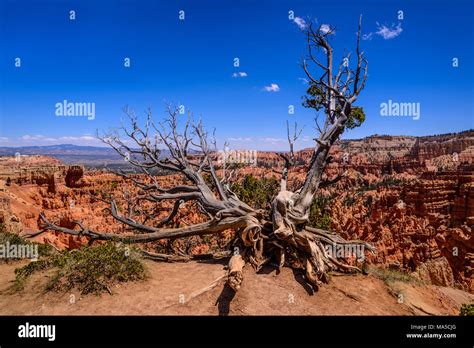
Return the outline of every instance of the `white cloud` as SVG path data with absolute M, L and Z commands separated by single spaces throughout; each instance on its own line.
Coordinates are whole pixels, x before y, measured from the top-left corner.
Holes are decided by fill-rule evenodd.
M 58 139 L 61 141 L 77 141 L 79 138 L 78 137 L 70 136 L 63 136 Z
M 307 27 L 306 23 L 303 19 L 299 17 L 295 17 L 293 20 L 301 30 L 303 30 Z
M 87 134 L 86 135 L 80 136 L 63 136 L 58 138 L 59 141 L 63 141 L 80 142 L 84 143 L 85 142 L 98 142 L 99 140 L 95 137 L 94 137 Z
M 265 138 L 260 138 L 260 140 L 264 142 L 268 142 L 274 144 L 282 142 L 285 142 L 285 139 L 281 138 L 267 137 L 263 137 Z
M 8 142 L 10 140 L 6 137 L 0 137 L 0 143 L 4 142 Z
M 375 32 L 370 32 L 362 35 L 362 40 L 372 40 L 374 34 L 377 35 L 381 36 L 384 40 L 392 39 L 397 37 L 402 33 L 403 29 L 400 22 L 397 25 L 393 24 L 389 27 L 386 25 L 382 25 L 377 22 L 376 23 L 377 27 L 377 31 L 374 33 Z
M 53 137 L 41 135 L 31 135 L 27 134 L 20 137 L 15 141 L 13 142 L 15 145 L 23 143 L 30 145 L 32 144 L 40 146 L 45 145 L 59 144 L 70 143 L 76 145 L 90 145 L 92 146 L 97 145 L 101 145 L 100 140 L 93 136 L 89 134 L 85 134 L 81 136 L 67 136 Z M 9 139 L 4 137 L 0 137 L 0 143 L 5 143 L 12 146 L 12 142 Z
M 303 84 L 308 84 L 309 82 L 309 80 L 308 79 L 299 77 L 298 80 L 302 81 Z
M 324 34 L 328 33 L 330 30 L 330 26 L 327 24 L 322 24 L 320 27 L 320 31 Z
M 246 77 L 249 75 L 245 72 L 236 72 L 232 74 L 232 77 L 235 78 L 241 78 Z
M 23 135 L 21 138 L 21 140 L 28 141 L 42 140 L 45 137 L 42 135 Z
M 233 138 L 235 137 L 231 137 L 226 140 L 230 141 L 243 142 L 248 142 L 252 141 L 252 139 L 247 137 L 245 138 L 241 137 Z
M 278 92 L 280 89 L 281 88 L 277 85 L 279 84 L 271 83 L 270 86 L 266 86 L 261 90 L 268 92 Z
M 376 34 L 382 36 L 385 40 L 390 39 L 392 39 L 400 35 L 403 30 L 401 26 L 401 23 L 399 23 L 395 27 L 394 23 L 390 28 L 384 25 L 380 25 L 377 21 L 377 30 Z
M 372 32 L 371 32 L 367 34 L 363 34 L 362 36 L 362 40 L 372 40 L 373 34 Z

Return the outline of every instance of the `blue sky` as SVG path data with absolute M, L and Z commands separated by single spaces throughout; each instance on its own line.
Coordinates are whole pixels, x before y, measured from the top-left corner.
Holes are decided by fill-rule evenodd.
M 93 137 L 97 131 L 120 126 L 123 106 L 127 105 L 141 115 L 150 106 L 158 120 L 164 116 L 164 101 L 182 104 L 197 116 L 201 115 L 207 128 L 216 128 L 219 142 L 229 140 L 231 147 L 267 150 L 286 150 L 286 119 L 305 126 L 300 147 L 311 147 L 314 136 L 313 112 L 300 106 L 306 88 L 299 63 L 305 51 L 305 40 L 296 22 L 288 18 L 289 11 L 306 22 L 311 19 L 337 27 L 332 40 L 337 58 L 345 49 L 354 51 L 358 16 L 363 14 L 363 33 L 371 39 L 361 41 L 369 63 L 369 78 L 357 104 L 364 107 L 368 119 L 361 127 L 347 132 L 344 138 L 357 138 L 374 134 L 407 135 L 425 135 L 474 129 L 474 67 L 474 4 L 469 0 L 431 1 L 309 1 L 274 0 L 270 1 L 191 0 L 187 1 L 88 1 L 45 1 L 0 0 L 0 146 L 43 145 L 65 143 L 97 145 Z M 421 115 L 419 121 L 408 117 L 381 117 L 380 104 L 388 101 L 420 103 Z M 95 119 L 89 120 L 85 117 L 59 117 L 55 115 L 55 103 L 65 101 L 95 103 Z M 288 105 L 295 105 L 295 114 L 288 115 Z M 131 67 L 123 67 L 126 56 L 130 58 Z M 69 20 L 70 10 L 75 10 L 76 20 Z M 459 67 L 452 67 L 453 58 L 459 58 Z M 184 10 L 185 20 L 179 20 L 179 10 Z M 15 67 L 15 58 L 21 58 L 21 67 Z M 234 67 L 234 58 L 239 58 L 241 67 Z M 398 19 L 398 10 L 403 10 L 403 20 Z M 245 73 L 243 77 L 233 77 L 233 73 Z M 274 91 L 265 91 L 272 83 Z

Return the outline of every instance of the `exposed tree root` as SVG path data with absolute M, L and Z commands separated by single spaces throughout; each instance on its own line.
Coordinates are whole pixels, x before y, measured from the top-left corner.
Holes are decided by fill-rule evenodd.
M 141 250 L 142 257 L 156 261 L 173 262 L 182 262 L 195 261 L 212 260 L 216 260 L 229 257 L 232 253 L 229 251 L 224 251 L 216 253 L 201 254 L 195 255 L 174 255 L 158 253 L 152 253 L 147 251 Z
M 229 263 L 228 268 L 229 266 L 228 275 L 228 279 L 227 281 L 229 286 L 235 291 L 236 291 L 241 288 L 240 287 L 243 280 L 243 275 L 242 271 L 244 266 L 245 266 L 245 262 L 242 257 L 241 255 L 233 255 L 230 260 Z

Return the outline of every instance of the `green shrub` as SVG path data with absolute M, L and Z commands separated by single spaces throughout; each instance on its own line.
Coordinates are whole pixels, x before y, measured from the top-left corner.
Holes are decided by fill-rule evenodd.
M 401 271 L 387 268 L 377 267 L 370 267 L 370 271 L 373 275 L 382 280 L 387 284 L 389 284 L 397 281 L 409 283 L 418 282 L 416 278 L 415 278 L 410 274 L 406 272 Z
M 474 316 L 474 303 L 470 303 L 472 304 L 463 304 L 461 307 L 460 312 L 460 316 Z
M 30 262 L 30 263 L 20 268 L 15 269 L 15 279 L 12 288 L 16 291 L 20 291 L 24 289 L 27 280 L 30 276 L 36 272 L 40 271 L 45 270 L 51 267 L 51 259 L 41 259 L 34 262 Z
M 355 202 L 355 198 L 352 196 L 347 195 L 344 199 L 343 202 L 344 205 L 346 206 L 350 206 L 354 204 Z
M 241 183 L 236 183 L 232 184 L 231 189 L 239 198 L 241 200 L 247 204 L 257 209 L 264 209 L 269 207 L 273 198 L 278 192 L 280 184 L 276 178 L 266 178 L 258 179 L 251 175 L 247 175 Z
M 400 186 L 407 183 L 407 181 L 401 179 L 397 179 L 392 177 L 384 177 L 382 181 L 372 184 L 365 184 L 361 186 L 357 189 L 358 192 L 362 192 L 366 191 L 375 190 L 380 187 L 386 188 L 396 186 Z
M 23 289 L 26 281 L 31 275 L 38 271 L 49 269 L 53 269 L 54 272 L 47 285 L 46 290 L 69 290 L 73 288 L 78 288 L 82 294 L 94 293 L 98 294 L 104 291 L 110 291 L 110 286 L 115 283 L 132 281 L 146 278 L 146 272 L 145 267 L 138 257 L 137 251 L 126 246 L 108 242 L 94 247 L 86 246 L 76 250 L 62 252 L 29 264 L 15 270 L 16 277 L 14 287 L 17 291 Z
M 264 178 L 258 179 L 251 175 L 247 175 L 241 183 L 235 183 L 231 186 L 231 190 L 237 195 L 240 200 L 253 207 L 259 209 L 269 208 L 273 199 L 277 194 L 281 185 L 278 180 L 274 178 Z M 331 218 L 329 213 L 326 208 L 333 198 L 330 194 L 329 196 L 317 195 L 313 200 L 310 210 L 309 223 L 316 228 L 329 229 L 331 225 Z
M 327 208 L 329 204 L 332 200 L 333 196 L 316 195 L 314 198 L 310 208 L 309 221 L 309 225 L 317 228 L 326 229 L 330 229 L 331 225 L 331 217 L 329 213 Z

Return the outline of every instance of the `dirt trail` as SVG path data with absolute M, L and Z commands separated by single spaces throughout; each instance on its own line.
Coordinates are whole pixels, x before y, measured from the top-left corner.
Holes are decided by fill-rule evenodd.
M 76 291 L 64 293 L 44 292 L 44 285 L 47 280 L 47 273 L 39 274 L 32 277 L 22 293 L 11 293 L 8 289 L 14 277 L 14 269 L 22 264 L 0 264 L 0 314 L 5 315 L 168 315 L 176 314 L 191 315 L 363 315 L 414 315 L 433 314 L 437 315 L 458 314 L 461 304 L 474 301 L 474 296 L 456 289 L 400 283 L 396 284 L 397 291 L 403 294 L 403 303 L 398 303 L 397 295 L 382 281 L 370 275 L 340 276 L 333 276 L 329 285 L 323 285 L 317 294 L 311 295 L 311 290 L 305 286 L 301 276 L 286 267 L 277 277 L 274 270 L 266 270 L 258 275 L 249 267 L 244 268 L 244 284 L 236 295 L 224 283 L 225 274 L 224 265 L 219 263 L 159 263 L 146 261 L 150 279 L 145 281 L 118 285 L 112 288 L 113 295 L 81 295 Z M 72 294 L 75 298 L 75 302 L 71 303 Z

